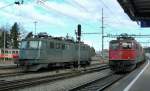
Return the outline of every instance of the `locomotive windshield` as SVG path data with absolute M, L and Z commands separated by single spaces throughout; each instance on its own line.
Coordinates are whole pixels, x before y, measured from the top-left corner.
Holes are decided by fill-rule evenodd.
M 123 42 L 122 44 L 122 48 L 125 49 L 131 49 L 132 47 L 132 43 L 128 42 Z
M 111 49 L 115 50 L 119 48 L 119 43 L 114 43 L 116 42 L 110 44 L 110 49 Z
M 24 49 L 28 48 L 31 49 L 36 49 L 41 47 L 41 41 L 22 41 L 21 43 L 21 47 L 19 48 Z
M 20 48 L 23 49 L 27 48 L 27 41 L 22 41 L 21 44 Z

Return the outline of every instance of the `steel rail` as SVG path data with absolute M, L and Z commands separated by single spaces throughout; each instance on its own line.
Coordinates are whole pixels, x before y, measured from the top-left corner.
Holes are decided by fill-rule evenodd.
M 124 75 L 117 77 L 110 82 L 106 83 L 105 85 L 98 89 L 96 90 L 98 91 L 102 91 L 107 88 L 109 87 L 120 80 L 126 76 Z
M 12 72 L 10 73 L 2 73 L 0 74 L 0 78 L 8 77 L 15 76 L 26 75 L 28 73 L 16 72 Z
M 21 87 L 30 86 L 37 85 L 43 83 L 55 81 L 63 79 L 67 79 L 69 78 L 78 76 L 94 72 L 99 71 L 101 71 L 109 68 L 108 64 L 107 66 L 104 66 L 87 69 L 78 70 L 71 72 L 59 74 L 53 75 L 44 76 L 40 77 L 33 78 L 23 79 L 10 81 L 6 81 L 4 80 L 0 81 L 0 91 L 4 91 L 12 89 L 21 88 Z
M 110 74 L 108 74 L 108 75 L 95 80 L 90 82 L 88 82 L 79 86 L 73 88 L 68 91 L 102 91 L 107 88 L 121 79 L 126 75 L 117 75 L 113 73 Z
M 4 73 L 0 73 L 0 78 L 8 77 L 15 76 L 19 76 L 22 75 L 20 76 L 24 75 L 28 75 L 32 74 L 34 73 L 29 72 L 30 73 L 26 73 L 23 71 L 19 71 L 21 72 L 12 72 Z M 48 71 L 44 72 L 46 71 L 43 72 L 35 73 L 33 74 L 38 74 L 45 73 Z M 92 66 L 98 66 L 98 64 L 92 64 Z M 104 66 L 100 66 L 103 67 L 108 66 L 106 65 L 102 65 Z M 84 69 L 85 71 L 86 69 L 87 68 Z M 90 67 L 89 65 L 88 67 Z M 80 68 L 82 69 L 84 68 Z M 54 69 L 53 71 L 55 71 Z M 58 70 L 59 70 L 59 69 L 58 68 Z M 56 71 L 57 71 L 57 70 L 56 69 Z

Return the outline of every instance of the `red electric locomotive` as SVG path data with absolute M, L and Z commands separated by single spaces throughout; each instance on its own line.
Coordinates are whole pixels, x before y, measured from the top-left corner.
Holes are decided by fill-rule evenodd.
M 115 40 L 110 41 L 109 48 L 109 64 L 112 70 L 118 72 L 130 71 L 134 69 L 136 67 L 137 63 L 143 62 L 145 59 L 144 51 L 140 44 L 132 37 L 131 37 L 126 34 L 122 35 L 121 35 Z

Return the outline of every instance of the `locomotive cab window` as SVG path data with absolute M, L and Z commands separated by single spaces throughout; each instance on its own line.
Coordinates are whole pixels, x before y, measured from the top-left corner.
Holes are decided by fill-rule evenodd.
M 128 42 L 123 42 L 122 45 L 122 49 L 131 49 L 132 47 L 132 43 Z
M 29 48 L 34 48 L 32 49 L 38 48 L 38 43 L 40 42 L 36 41 L 29 41 Z
M 111 49 L 115 50 L 119 48 L 119 43 L 111 43 L 110 45 L 110 49 Z
M 24 49 L 28 48 L 35 49 L 42 47 L 41 46 L 41 41 L 22 41 L 21 43 L 21 47 L 19 48 Z
M 22 41 L 21 44 L 20 48 L 22 49 L 27 48 L 27 41 Z

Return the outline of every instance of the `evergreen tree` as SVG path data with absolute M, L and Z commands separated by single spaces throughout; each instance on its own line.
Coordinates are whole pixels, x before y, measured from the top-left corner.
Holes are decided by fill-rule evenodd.
M 15 22 L 11 29 L 10 30 L 10 35 L 12 48 L 18 48 L 19 46 L 19 41 L 20 37 L 19 36 L 20 34 L 19 29 L 19 25 Z

